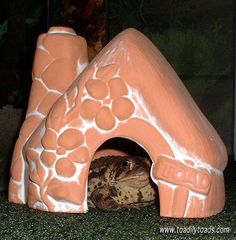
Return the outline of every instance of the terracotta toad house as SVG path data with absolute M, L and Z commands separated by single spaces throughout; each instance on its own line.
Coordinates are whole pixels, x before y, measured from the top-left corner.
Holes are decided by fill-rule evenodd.
M 117 137 L 132 140 L 144 148 L 152 160 L 151 177 L 158 188 L 160 201 L 160 216 L 194 218 L 211 216 L 221 211 L 224 207 L 225 197 L 223 171 L 227 162 L 227 156 L 226 149 L 219 136 L 201 112 L 177 75 L 170 65 L 155 46 L 141 33 L 133 29 L 127 29 L 115 37 L 95 58 L 89 65 L 87 61 L 87 47 L 84 39 L 76 35 L 72 29 L 59 27 L 51 27 L 47 33 L 39 36 L 33 69 L 33 81 L 26 118 L 22 126 L 15 148 L 12 161 L 9 191 L 9 201 L 16 203 L 28 203 L 29 207 L 45 211 L 58 212 L 83 213 L 87 211 L 87 181 L 90 164 L 97 150 L 105 141 Z

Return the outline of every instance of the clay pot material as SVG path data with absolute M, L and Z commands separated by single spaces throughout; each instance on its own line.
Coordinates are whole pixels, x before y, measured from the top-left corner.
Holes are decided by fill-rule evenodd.
M 40 35 L 38 39 L 32 74 L 33 80 L 26 117 L 20 131 L 19 137 L 16 143 L 13 155 L 11 169 L 11 175 L 9 187 L 9 201 L 17 203 L 26 203 L 26 195 L 28 190 L 25 185 L 26 184 L 28 164 L 24 156 L 24 152 L 23 148 L 26 142 L 48 113 L 51 107 L 73 82 L 76 78 L 88 64 L 87 57 L 87 46 L 85 40 L 77 36 L 73 29 L 61 27 L 51 27 L 47 34 Z
M 158 187 L 160 198 L 160 216 L 175 217 L 206 217 L 216 214 L 223 209 L 225 198 L 223 172 L 227 162 L 227 155 L 225 146 L 215 130 L 201 112 L 175 72 L 156 47 L 141 33 L 133 29 L 127 29 L 115 37 L 94 59 L 65 92 L 60 98 L 54 99 L 50 110 L 36 120 L 26 122 L 28 131 L 24 140 L 16 144 L 16 150 L 21 158 L 16 158 L 14 153 L 9 198 L 13 202 L 27 202 L 30 207 L 46 211 L 83 213 L 87 211 L 87 203 L 86 199 L 88 171 L 97 149 L 107 140 L 116 137 L 123 137 L 134 141 L 145 149 L 152 160 L 151 177 Z M 48 74 L 46 80 L 57 85 L 57 80 L 53 74 Z M 55 72 L 64 70 L 60 64 Z M 28 196 L 21 194 L 28 188 Z M 56 39 L 62 35 L 55 35 L 56 42 L 63 42 Z M 55 86 L 56 90 L 62 93 L 62 89 Z M 73 56 L 74 52 L 69 54 L 67 49 L 65 54 Z

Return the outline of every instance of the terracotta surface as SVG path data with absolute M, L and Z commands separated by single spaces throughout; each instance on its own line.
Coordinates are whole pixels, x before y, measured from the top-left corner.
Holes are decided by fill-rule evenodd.
M 9 200 L 16 203 L 26 203 L 27 193 L 28 190 L 26 184 L 28 181 L 28 164 L 24 156 L 24 151 L 23 149 L 26 142 L 48 113 L 51 107 L 56 101 L 66 90 L 69 86 L 88 64 L 87 55 L 87 47 L 86 42 L 83 38 L 76 36 L 76 33 L 72 29 L 61 27 L 51 27 L 47 34 L 40 35 L 38 39 L 34 63 L 33 65 L 32 78 L 33 79 L 30 96 L 29 103 L 25 120 L 21 128 L 18 140 L 17 140 L 14 151 L 11 168 L 11 175 L 9 189 Z
M 227 153 L 223 143 L 214 129 L 201 112 L 177 75 L 159 51 L 144 35 L 133 29 L 127 29 L 114 38 L 95 58 L 66 91 L 66 86 L 70 85 L 76 74 L 71 77 L 63 64 L 53 67 L 50 74 L 45 74 L 44 61 L 49 61 L 47 51 L 43 51 L 45 59 L 41 60 L 37 48 L 34 69 L 40 69 L 40 76 L 47 76 L 40 81 L 34 81 L 26 120 L 22 127 L 15 149 L 12 164 L 9 198 L 10 202 L 27 203 L 30 207 L 46 211 L 83 213 L 87 211 L 87 180 L 90 163 L 96 151 L 106 140 L 116 137 L 123 137 L 134 141 L 146 150 L 153 162 L 151 170 L 151 178 L 157 185 L 159 191 L 161 216 L 174 217 L 205 217 L 213 215 L 221 211 L 224 207 L 225 197 L 223 171 L 227 162 Z M 83 59 L 80 66 L 86 66 L 85 42 L 74 35 L 61 34 L 53 35 L 48 34 L 39 37 L 39 44 L 45 36 L 54 37 L 55 43 L 46 45 L 45 48 L 54 47 L 52 51 L 56 54 L 62 54 Z M 50 82 L 50 88 L 56 89 L 50 94 L 41 82 Z M 61 47 L 55 47 L 57 43 L 64 46 L 62 35 L 69 46 L 65 50 Z M 78 40 L 68 44 L 67 36 Z M 47 96 L 44 106 L 40 104 L 43 96 Z M 73 65 L 73 61 L 66 61 L 68 68 Z M 58 84 L 58 75 L 64 77 Z M 79 51 L 72 51 L 73 47 Z

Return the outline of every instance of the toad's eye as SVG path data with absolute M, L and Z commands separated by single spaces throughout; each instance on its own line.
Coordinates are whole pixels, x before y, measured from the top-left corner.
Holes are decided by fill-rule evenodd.
M 123 166 L 127 168 L 130 168 L 131 166 L 131 162 L 129 160 L 125 160 L 124 162 L 123 160 Z

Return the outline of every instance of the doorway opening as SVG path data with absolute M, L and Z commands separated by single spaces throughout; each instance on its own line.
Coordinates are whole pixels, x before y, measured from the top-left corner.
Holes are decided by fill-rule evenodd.
M 152 162 L 150 157 L 144 148 L 143 148 L 134 141 L 124 138 L 111 138 L 103 143 L 97 150 L 94 155 L 90 168 L 88 179 L 88 207 L 97 208 L 101 210 L 110 210 L 135 209 L 149 206 L 158 210 L 159 210 L 159 202 L 158 189 L 156 185 L 152 180 L 150 174 Z

